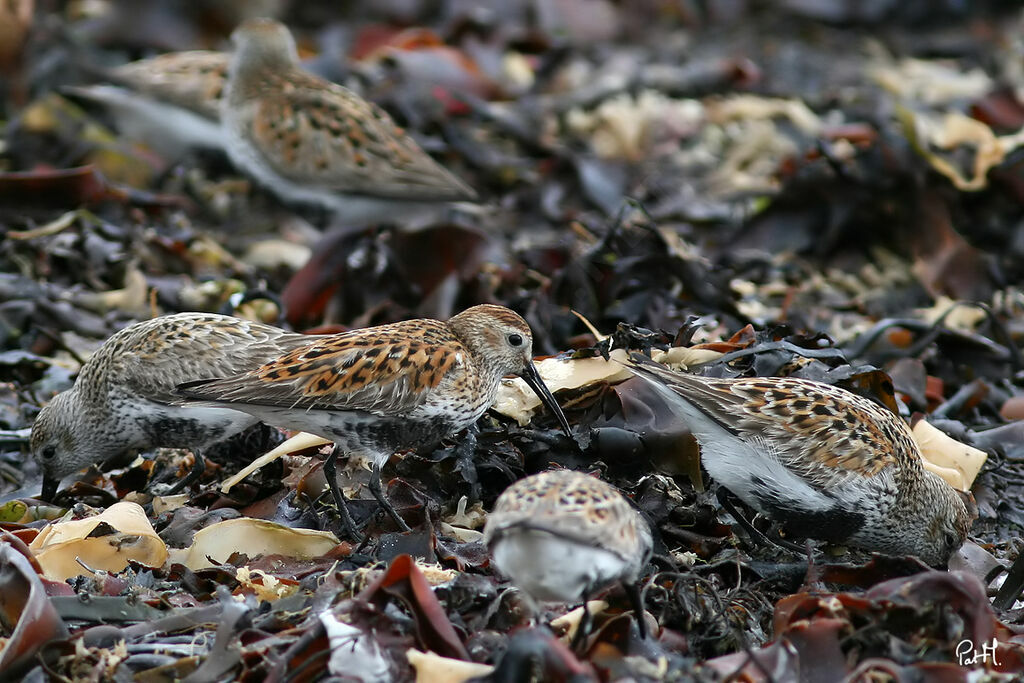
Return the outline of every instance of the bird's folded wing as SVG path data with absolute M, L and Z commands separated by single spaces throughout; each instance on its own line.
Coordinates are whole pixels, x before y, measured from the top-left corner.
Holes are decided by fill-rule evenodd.
M 301 72 L 292 72 L 280 86 L 282 97 L 264 97 L 253 114 L 251 133 L 254 144 L 265 152 L 265 159 L 276 172 L 292 181 L 326 189 L 373 196 L 434 201 L 473 199 L 476 193 L 431 158 L 377 106 L 364 100 L 345 88 L 324 82 Z
M 818 382 L 788 378 L 746 378 L 730 380 L 694 376 L 673 371 L 634 353 L 629 366 L 639 375 L 661 385 L 718 425 L 742 438 L 753 441 L 771 457 L 776 457 L 791 470 L 819 487 L 833 487 L 853 477 L 873 477 L 905 453 L 914 454 L 918 452 L 908 431 L 899 418 L 868 400 L 843 389 Z M 896 452 L 889 444 L 895 441 L 904 446 Z
M 429 391 L 438 386 L 447 374 L 459 365 L 459 355 L 446 346 L 428 343 L 415 338 L 394 339 L 386 343 L 360 343 L 342 336 L 297 349 L 248 373 L 229 378 L 187 383 L 179 387 L 179 394 L 184 397 L 227 404 L 246 403 L 288 408 L 326 410 L 356 410 L 393 416 L 412 410 L 423 403 Z

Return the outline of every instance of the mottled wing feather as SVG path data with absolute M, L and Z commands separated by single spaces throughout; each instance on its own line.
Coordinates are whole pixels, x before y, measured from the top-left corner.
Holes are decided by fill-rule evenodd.
M 230 56 L 226 53 L 210 51 L 191 51 L 185 52 L 169 53 L 152 58 L 124 64 L 112 70 L 111 75 L 112 80 L 165 102 L 189 109 L 213 120 L 219 120 L 219 103 L 225 87 Z
M 630 365 L 638 372 L 657 379 L 708 417 L 723 427 L 769 451 L 789 468 L 817 486 L 826 488 L 838 485 L 852 477 L 872 477 L 893 463 L 901 454 L 918 452 L 906 427 L 897 416 L 866 399 L 843 389 L 818 382 L 788 378 L 715 379 L 677 373 L 652 363 L 634 360 Z M 895 440 L 903 443 L 907 448 L 894 450 L 882 446 Z
M 253 111 L 251 133 L 257 146 L 268 151 L 265 159 L 278 173 L 296 182 L 332 190 L 403 199 L 448 200 L 470 199 L 474 197 L 472 190 L 429 157 L 384 111 L 346 89 L 298 71 L 291 71 L 276 82 L 282 97 L 263 97 Z
M 800 462 L 813 461 L 837 471 L 851 471 L 863 476 L 873 476 L 894 462 L 896 456 L 892 449 L 881 446 L 903 436 L 907 428 L 898 417 L 868 400 L 838 387 L 797 379 L 778 379 L 768 382 L 756 379 L 735 380 L 728 389 L 742 397 L 747 421 L 755 427 L 763 427 L 767 435 L 778 440 L 780 450 L 789 455 L 789 466 L 798 468 Z
M 356 410 L 389 415 L 402 414 L 420 406 L 435 387 L 468 356 L 468 352 L 435 321 L 419 321 L 439 328 L 403 334 L 389 326 L 337 335 L 297 349 L 246 374 L 187 387 L 183 393 L 190 398 L 228 403 L 236 402 L 289 408 L 327 410 Z
M 116 339 L 109 351 L 117 354 L 120 381 L 128 389 L 151 400 L 171 403 L 180 402 L 181 397 L 176 391 L 177 385 L 205 377 L 227 377 L 247 372 L 295 348 L 308 345 L 319 337 L 288 332 L 272 326 L 223 316 L 189 316 L 155 319 L 154 324 L 139 327 L 124 341 L 133 351 L 129 354 L 118 354 Z M 167 353 L 168 345 L 174 345 L 178 352 Z
M 649 531 L 632 508 L 617 491 L 588 475 L 566 472 L 564 476 L 553 478 L 540 477 L 541 487 L 530 486 L 528 480 L 522 480 L 505 491 L 495 504 L 495 520 L 488 524 L 485 542 L 514 528 L 529 528 L 542 530 L 590 546 L 604 547 L 627 559 L 631 559 L 639 546 L 644 555 L 649 551 L 651 543 Z

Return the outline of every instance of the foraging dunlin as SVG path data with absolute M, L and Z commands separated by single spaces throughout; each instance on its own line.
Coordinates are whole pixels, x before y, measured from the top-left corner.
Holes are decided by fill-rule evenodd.
M 337 446 L 325 465 L 328 483 L 350 534 L 359 537 L 337 484 L 334 459 L 338 450 L 372 461 L 371 492 L 401 527 L 408 528 L 381 491 L 380 468 L 396 450 L 430 444 L 471 425 L 493 404 L 501 377 L 512 374 L 522 377 L 556 416 L 565 433 L 571 436 L 568 422 L 532 364 L 532 335 L 529 325 L 515 312 L 497 305 L 477 305 L 445 321 L 419 319 L 362 329 L 322 338 L 238 376 L 190 382 L 179 387 L 180 395 L 212 405 L 241 410 L 278 427 L 310 432 L 334 440 Z
M 593 476 L 569 470 L 550 470 L 519 480 L 501 494 L 486 521 L 483 538 L 498 569 L 535 600 L 565 602 L 586 601 L 590 594 L 616 581 L 621 582 L 632 600 L 641 636 L 645 637 L 645 624 L 637 581 L 652 552 L 652 537 L 647 523 L 616 489 Z
M 240 432 L 259 421 L 247 413 L 221 408 L 173 405 L 181 399 L 175 394 L 176 385 L 195 378 L 244 372 L 315 338 L 288 332 L 275 327 L 226 316 L 203 313 L 186 313 L 163 316 L 131 325 L 113 335 L 85 362 L 73 387 L 55 396 L 41 411 L 32 426 L 31 449 L 44 475 L 42 497 L 51 500 L 63 477 L 85 467 L 131 451 L 159 447 L 181 447 L 202 448 Z
M 227 151 L 233 163 L 283 199 L 324 206 L 342 220 L 357 222 L 387 217 L 440 202 L 476 199 L 474 191 L 427 155 L 384 111 L 347 89 L 300 69 L 295 43 L 287 27 L 271 19 L 247 20 L 233 35 L 234 46 L 221 113 Z
M 811 380 L 769 377 L 718 379 L 674 372 L 635 352 L 629 365 L 638 376 L 651 383 L 681 415 L 700 444 L 702 461 L 710 476 L 757 511 L 776 519 L 796 535 L 892 554 L 913 554 L 932 565 L 944 564 L 965 539 L 970 526 L 970 517 L 961 495 L 939 477 L 923 468 L 919 449 L 909 428 L 897 415 L 847 390 Z

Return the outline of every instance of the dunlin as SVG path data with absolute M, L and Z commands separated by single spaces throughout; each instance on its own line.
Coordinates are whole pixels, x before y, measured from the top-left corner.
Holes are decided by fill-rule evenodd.
M 268 19 L 246 21 L 233 35 L 235 50 L 231 60 L 221 114 L 227 151 L 233 163 L 285 200 L 324 206 L 341 219 L 354 222 L 381 219 L 440 202 L 475 199 L 475 192 L 427 155 L 384 111 L 343 87 L 320 78 L 299 68 L 295 43 L 286 26 Z
M 108 75 L 114 85 L 105 84 L 64 88 L 63 92 L 102 104 L 114 115 L 119 131 L 128 137 L 142 141 L 160 152 L 174 157 L 189 148 L 224 149 L 224 137 L 220 124 L 221 99 L 226 79 L 230 54 L 216 51 L 190 51 L 169 53 L 125 64 L 112 69 Z
M 173 405 L 181 399 L 174 393 L 177 384 L 203 376 L 238 374 L 310 341 L 311 337 L 232 317 L 202 313 L 185 313 L 160 317 L 130 325 L 107 340 L 82 367 L 74 387 L 55 396 L 36 418 L 31 431 L 31 449 L 44 474 L 42 498 L 51 499 L 63 477 L 87 466 L 131 451 L 160 447 L 202 448 L 231 436 L 256 423 L 257 419 L 246 413 L 220 408 Z
M 637 581 L 651 554 L 652 546 L 651 532 L 646 522 L 615 488 L 592 476 L 569 470 L 551 470 L 520 479 L 500 495 L 486 522 L 483 539 L 488 546 L 496 567 L 516 585 L 536 600 L 564 602 L 585 601 L 595 591 L 617 581 L 622 583 L 633 602 L 641 635 L 645 636 L 645 625 Z
M 567 420 L 532 364 L 532 335 L 529 325 L 515 312 L 497 305 L 473 306 L 445 322 L 429 319 L 419 319 L 357 330 L 319 339 L 241 375 L 187 383 L 178 388 L 181 395 L 207 404 L 245 411 L 265 422 L 284 428 L 306 431 L 334 440 L 337 446 L 325 465 L 328 482 L 346 527 L 353 537 L 359 537 L 337 484 L 334 461 L 338 450 L 372 461 L 371 492 L 401 527 L 409 528 L 382 494 L 379 468 L 399 449 L 428 445 L 473 424 L 493 404 L 501 378 L 512 373 L 522 377 L 554 413 L 566 434 L 571 434 Z
M 194 51 L 173 52 L 124 64 L 113 69 L 110 74 L 112 80 L 161 101 L 193 111 L 212 121 L 219 120 L 221 101 L 227 76 L 230 54 L 225 52 L 198 50 Z
M 651 383 L 681 415 L 700 444 L 702 462 L 710 476 L 752 508 L 777 520 L 796 535 L 892 554 L 913 554 L 932 565 L 942 565 L 967 537 L 971 519 L 961 496 L 941 478 L 923 468 L 919 449 L 907 425 L 898 416 L 867 399 L 840 388 L 810 380 L 770 377 L 719 379 L 674 372 L 640 354 L 632 354 L 630 366 L 638 376 Z

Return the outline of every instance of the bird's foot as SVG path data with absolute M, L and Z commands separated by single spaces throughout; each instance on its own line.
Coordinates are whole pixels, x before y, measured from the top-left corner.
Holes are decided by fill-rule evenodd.
M 194 460 L 192 468 L 186 476 L 169 486 L 165 493 L 157 493 L 157 489 L 162 488 L 158 485 L 153 487 L 153 492 L 157 495 L 161 495 L 168 496 L 177 494 L 184 490 L 199 480 L 205 471 L 206 467 L 205 459 L 200 451 L 193 451 L 193 456 Z
M 327 483 L 343 526 L 347 534 L 355 543 L 360 544 L 364 541 L 364 537 L 352 518 L 347 502 L 338 485 L 336 463 L 338 446 L 334 445 L 325 461 L 323 468 Z
M 398 513 L 384 494 L 382 488 L 380 466 L 374 462 L 369 485 L 371 493 L 380 505 L 395 522 L 403 532 L 408 532 L 412 530 L 402 517 Z

